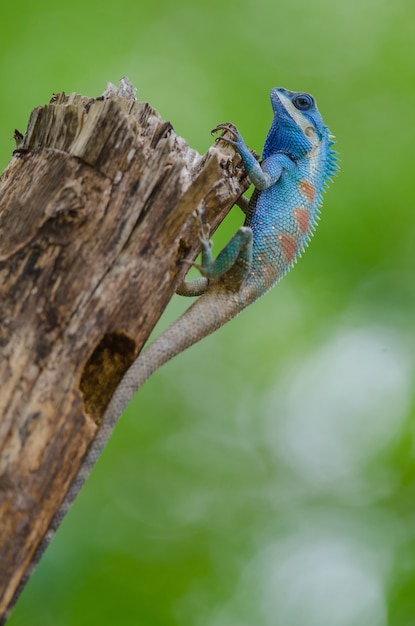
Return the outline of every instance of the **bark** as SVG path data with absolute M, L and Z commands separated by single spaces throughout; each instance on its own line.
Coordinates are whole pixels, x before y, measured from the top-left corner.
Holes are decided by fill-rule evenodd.
M 48 105 L 33 110 L 24 137 L 16 130 L 17 149 L 0 180 L 0 527 L 0 620 L 5 618 L 15 592 L 99 429 L 100 420 L 121 377 L 143 345 L 188 267 L 180 260 L 194 258 L 199 248 L 197 233 L 191 214 L 200 203 L 204 203 L 206 219 L 214 229 L 247 186 L 234 149 L 219 144 L 202 156 L 188 146 L 148 103 L 137 101 L 127 80 L 122 81 L 119 89 L 110 86 L 101 98 L 91 99 L 75 94 L 55 94 Z

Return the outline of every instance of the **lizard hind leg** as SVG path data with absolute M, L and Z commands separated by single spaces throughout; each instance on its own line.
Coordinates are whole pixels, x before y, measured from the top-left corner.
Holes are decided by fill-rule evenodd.
M 176 290 L 176 294 L 184 296 L 202 296 L 208 289 L 212 289 L 213 285 L 220 285 L 230 292 L 238 292 L 250 270 L 252 261 L 252 231 L 250 227 L 242 226 L 214 260 L 212 256 L 212 244 L 209 225 L 203 223 L 201 211 L 197 210 L 195 216 L 199 231 L 199 237 L 201 244 L 201 263 L 183 261 L 198 269 L 202 276 L 192 281 L 184 280 Z
M 252 242 L 253 234 L 251 228 L 244 226 L 239 229 L 228 243 L 214 260 L 212 256 L 212 244 L 209 238 L 209 230 L 203 223 L 200 213 L 198 213 L 199 227 L 199 235 L 202 247 L 202 256 L 201 263 L 196 265 L 203 277 L 208 278 L 209 284 L 221 283 L 228 291 L 237 292 L 240 288 L 251 268 L 252 256 Z

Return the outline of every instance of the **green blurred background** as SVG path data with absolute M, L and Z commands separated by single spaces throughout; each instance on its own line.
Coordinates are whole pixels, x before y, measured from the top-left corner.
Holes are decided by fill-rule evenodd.
M 3 3 L 0 27 L 0 165 L 3 170 L 12 155 L 14 128 L 24 131 L 31 110 L 61 90 L 95 96 L 126 74 L 142 99 L 149 101 L 193 147 L 204 153 L 211 144 L 210 129 L 226 119 L 236 123 L 250 146 L 260 152 L 271 118 L 268 91 L 278 85 L 315 94 L 325 121 L 336 136 L 343 169 L 326 196 L 320 226 L 305 257 L 274 291 L 230 324 L 162 369 L 144 386 L 121 421 L 104 454 L 16 606 L 9 626 L 83 626 L 112 624 L 154 626 L 414 626 L 415 617 L 414 323 L 415 176 L 413 170 L 415 90 L 415 4 L 409 0 L 314 0 L 212 0 L 208 3 L 117 0 Z M 243 219 L 237 208 L 214 240 L 218 251 Z M 175 297 L 158 327 L 166 326 L 188 304 Z

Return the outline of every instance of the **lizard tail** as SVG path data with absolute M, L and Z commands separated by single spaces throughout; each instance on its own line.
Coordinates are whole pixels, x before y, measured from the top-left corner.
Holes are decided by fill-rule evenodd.
M 134 395 L 144 383 L 156 370 L 183 351 L 215 331 L 240 312 L 241 304 L 238 294 L 214 291 L 205 293 L 195 302 L 170 326 L 145 349 L 130 366 L 113 396 L 105 412 L 101 429 L 113 428 L 118 418 L 122 413 Z

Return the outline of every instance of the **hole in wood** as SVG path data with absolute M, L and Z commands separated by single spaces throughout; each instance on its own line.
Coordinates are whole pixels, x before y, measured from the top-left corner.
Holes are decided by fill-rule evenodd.
M 119 333 L 109 333 L 104 336 L 91 355 L 86 364 L 81 377 L 80 386 L 86 413 L 90 415 L 99 426 L 108 404 L 114 392 L 125 372 L 134 360 L 136 351 L 135 342 L 125 334 Z

